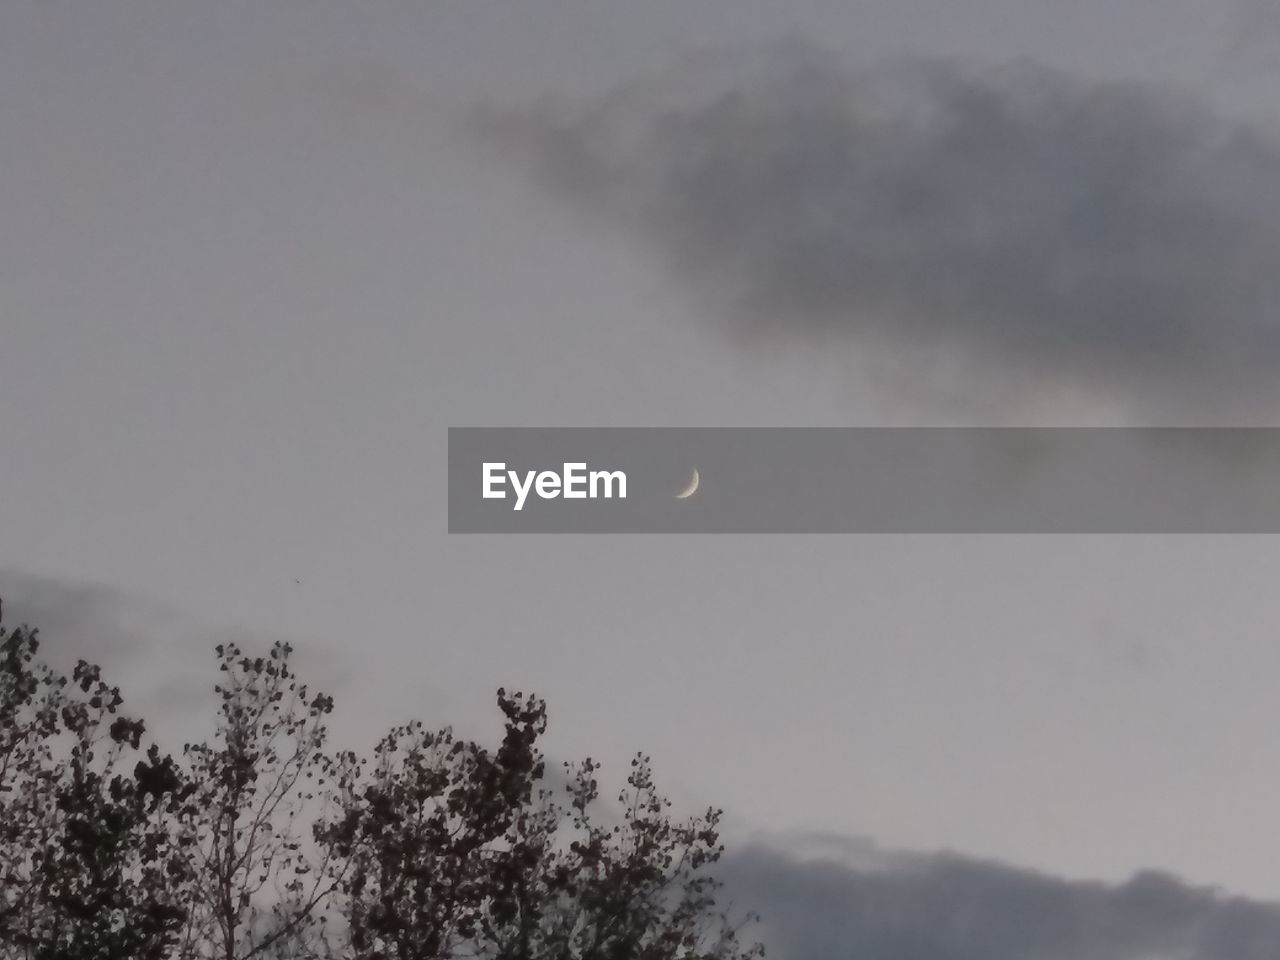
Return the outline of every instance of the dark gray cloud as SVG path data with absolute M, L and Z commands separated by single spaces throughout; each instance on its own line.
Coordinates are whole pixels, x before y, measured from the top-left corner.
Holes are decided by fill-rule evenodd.
M 626 89 L 598 104 L 534 109 L 487 119 L 505 148 L 524 156 L 561 193 L 612 217 L 656 245 L 670 265 L 725 314 L 754 333 L 788 338 L 848 335 L 858 343 L 941 351 L 1032 377 L 1050 376 L 1133 401 L 1182 398 L 1208 409 L 1246 407 L 1271 399 L 1275 365 L 1280 361 L 1280 150 L 1262 131 L 1223 118 L 1185 95 L 1135 84 L 1086 80 L 1028 63 L 981 69 L 952 62 L 912 60 L 860 72 L 809 48 L 788 47 L 747 72 L 679 71 L 651 87 Z
M 1229 897 L 1208 888 L 1194 887 L 1166 874 L 1144 872 L 1119 885 L 1072 881 L 955 855 L 885 854 L 810 860 L 765 846 L 752 846 L 730 857 L 724 866 L 736 902 L 753 905 L 765 916 L 762 931 L 774 960 L 1120 960 L 1274 960 L 1280 947 L 1280 905 Z

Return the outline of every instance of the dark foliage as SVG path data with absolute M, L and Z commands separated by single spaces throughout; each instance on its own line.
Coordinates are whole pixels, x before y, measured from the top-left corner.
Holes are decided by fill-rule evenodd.
M 145 724 L 121 712 L 123 698 L 94 665 L 80 661 L 67 677 L 41 661 L 36 631 L 0 628 L 0 960 L 249 960 L 254 957 L 378 960 L 478 957 L 509 960 L 748 960 L 759 954 L 718 904 L 719 885 L 709 870 L 720 857 L 719 810 L 677 821 L 653 783 L 648 757 L 637 756 L 614 808 L 600 809 L 597 763 L 589 759 L 550 774 L 538 744 L 547 726 L 546 705 L 534 696 L 497 692 L 505 732 L 494 749 L 415 722 L 393 728 L 367 756 L 328 750 L 329 696 L 312 692 L 294 674 L 288 644 L 255 658 L 230 645 L 218 647 L 217 715 L 211 741 L 186 745 L 176 757 L 145 741 Z

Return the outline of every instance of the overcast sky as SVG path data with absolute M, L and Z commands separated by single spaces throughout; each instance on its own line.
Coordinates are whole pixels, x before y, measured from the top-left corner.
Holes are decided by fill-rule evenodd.
M 678 799 L 726 806 L 735 836 L 774 838 L 740 870 L 766 900 L 797 863 L 776 852 L 800 836 L 866 837 L 885 850 L 950 851 L 1039 871 L 1035 895 L 1111 917 L 1132 902 L 1122 884 L 1141 868 L 1280 901 L 1279 545 L 1272 538 L 449 537 L 445 532 L 445 438 L 448 425 L 1280 424 L 1280 98 L 1280 20 L 1271 3 L 1188 0 L 761 2 L 127 2 L 64 4 L 12 1 L 0 9 L 0 587 L 10 614 L 44 624 L 50 642 L 117 666 L 134 699 L 160 704 L 180 727 L 211 636 L 293 639 L 340 698 L 344 728 L 361 737 L 411 713 L 483 732 L 497 685 L 533 688 L 550 700 L 553 750 L 615 763 L 643 746 Z M 1237 943 L 1280 921 L 1160 884 L 1154 898 L 1188 896 Z M 1028 940 L 1071 960 L 1166 949 L 1151 939 L 1055 942 L 1050 921 Z M 932 871 L 970 877 L 922 853 L 895 892 L 927 919 Z M 826 888 L 837 901 L 861 895 L 844 859 Z M 1204 956 L 1253 957 L 1210 938 Z

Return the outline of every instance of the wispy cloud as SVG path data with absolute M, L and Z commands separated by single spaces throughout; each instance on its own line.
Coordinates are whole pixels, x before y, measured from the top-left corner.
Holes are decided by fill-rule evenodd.
M 171 607 L 109 585 L 42 576 L 15 569 L 0 569 L 0 592 L 5 626 L 13 628 L 24 624 L 38 630 L 42 641 L 41 656 L 64 671 L 80 658 L 103 667 L 104 679 L 122 690 L 126 712 L 144 717 L 155 735 L 171 748 L 186 739 L 201 739 L 209 735 L 216 705 L 212 689 L 218 678 L 213 650 L 217 643 L 236 642 L 247 651 L 264 650 L 277 638 L 235 626 L 207 625 Z M 306 679 L 318 688 L 340 693 L 341 680 L 350 675 L 349 662 L 329 645 L 301 643 L 298 650 L 299 667 Z
M 1159 409 L 1181 400 L 1191 410 L 1246 410 L 1275 399 L 1274 368 L 1280 360 L 1280 149 L 1263 131 L 1222 118 L 1186 95 L 1147 86 L 1086 80 L 1029 63 L 983 68 L 946 61 L 911 60 L 860 71 L 809 47 L 788 46 L 723 79 L 676 71 L 658 84 L 627 89 L 599 103 L 551 106 L 489 114 L 484 127 L 559 193 L 650 241 L 673 271 L 743 328 L 778 339 L 847 337 L 854 343 L 970 357 L 987 366 L 1060 381 Z
M 1280 7 L 1270 0 L 1236 0 L 1232 10 L 1233 17 L 1229 55 L 1234 66 L 1260 67 L 1272 72 L 1280 63 Z
M 46 653 L 60 663 L 83 659 L 109 667 L 127 670 L 153 653 L 165 632 L 173 628 L 179 619 L 173 611 L 105 584 L 68 581 L 11 570 L 0 570 L 0 589 L 5 623 L 11 627 L 24 623 L 39 630 L 47 640 Z

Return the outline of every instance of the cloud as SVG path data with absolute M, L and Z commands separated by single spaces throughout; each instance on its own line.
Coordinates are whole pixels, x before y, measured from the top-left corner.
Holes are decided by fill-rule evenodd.
M 71 582 L 9 570 L 0 570 L 0 597 L 4 602 L 4 623 L 12 627 L 24 623 L 39 630 L 46 643 L 45 653 L 63 666 L 82 658 L 109 667 L 127 669 L 138 660 L 146 658 L 160 640 L 159 635 L 176 620 L 175 615 L 158 605 L 102 584 Z
M 1247 409 L 1276 400 L 1274 369 L 1280 358 L 1280 150 L 1263 131 L 1221 117 L 1187 96 L 1149 86 L 1087 80 L 1026 62 L 984 69 L 949 61 L 909 60 L 860 71 L 810 48 L 795 45 L 774 51 L 745 71 L 676 71 L 659 83 L 625 89 L 599 102 L 487 113 L 481 128 L 561 196 L 603 215 L 652 244 L 669 268 L 741 329 L 766 339 L 829 342 L 838 337 L 860 346 L 969 358 L 988 369 L 1099 391 L 1139 405 L 1182 400 L 1189 409 Z
M 104 679 L 122 691 L 125 714 L 145 717 L 153 734 L 163 734 L 168 747 L 204 736 L 205 718 L 211 714 L 212 635 L 160 604 L 104 584 L 70 581 L 8 569 L 0 571 L 0 598 L 3 602 L 3 624 L 11 629 L 23 624 L 39 631 L 42 658 L 65 673 L 80 659 L 102 666 Z M 209 670 L 191 671 L 192 661 Z
M 1280 62 L 1280 8 L 1271 0 L 1237 0 L 1232 9 L 1232 21 L 1228 60 L 1230 67 L 1263 67 L 1270 73 Z
M 15 569 L 0 569 L 0 594 L 4 625 L 10 629 L 24 624 L 39 630 L 42 657 L 61 670 L 69 671 L 78 658 L 101 666 L 105 680 L 121 689 L 127 713 L 144 717 L 153 733 L 169 748 L 209 736 L 217 702 L 212 689 L 218 678 L 213 648 L 219 643 L 236 642 L 246 651 L 265 651 L 276 638 L 259 632 L 204 624 L 158 602 L 106 585 L 39 576 Z M 314 688 L 342 694 L 343 679 L 351 675 L 351 664 L 345 655 L 328 644 L 298 644 L 296 668 Z
M 738 903 L 749 903 L 764 916 L 762 932 L 774 960 L 830 960 L 838 957 L 877 960 L 1222 960 L 1272 960 L 1280 940 L 1280 905 L 1231 898 L 1211 889 L 1190 886 L 1166 874 L 1144 872 L 1119 885 L 1072 881 L 951 854 L 881 854 L 873 865 L 841 858 L 813 859 L 758 844 L 729 857 L 724 864 L 728 887 Z

